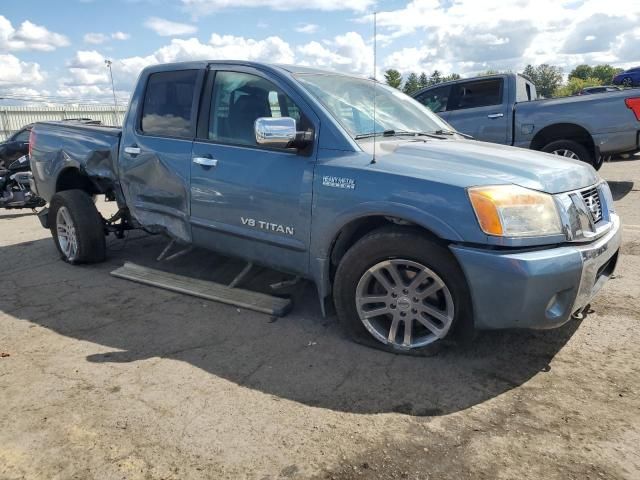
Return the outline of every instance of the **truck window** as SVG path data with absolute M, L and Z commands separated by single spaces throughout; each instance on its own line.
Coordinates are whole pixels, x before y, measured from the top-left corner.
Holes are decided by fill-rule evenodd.
M 226 143 L 257 146 L 254 129 L 255 119 L 262 117 L 290 117 L 295 119 L 299 130 L 305 129 L 304 120 L 299 109 L 285 93 L 271 82 L 259 76 L 238 72 L 221 71 L 216 73 L 211 102 L 208 139 Z
M 415 99 L 424 105 L 435 113 L 444 112 L 446 109 L 451 89 L 451 85 L 431 89 L 417 96 Z
M 500 105 L 502 101 L 503 78 L 496 78 L 494 79 L 479 80 L 470 82 L 460 83 L 453 86 L 448 105 L 446 110 L 455 110 L 482 107 L 485 106 Z
M 29 141 L 30 131 L 28 130 L 23 130 L 13 135 L 15 136 L 13 136 L 10 141 L 27 143 Z
M 149 76 L 144 98 L 141 123 L 142 133 L 162 136 L 188 138 L 192 137 L 192 111 L 195 86 L 198 70 L 185 70 L 154 73 Z

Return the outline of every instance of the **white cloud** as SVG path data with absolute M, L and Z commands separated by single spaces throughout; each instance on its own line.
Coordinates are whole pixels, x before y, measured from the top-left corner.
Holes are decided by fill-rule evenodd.
M 353 0 L 349 1 L 339 0 L 307 0 L 302 2 L 298 2 L 290 0 L 181 0 L 184 6 L 194 15 L 206 15 L 223 9 L 254 8 L 266 8 L 285 11 L 292 10 L 315 10 L 328 11 L 349 10 L 363 12 L 375 4 L 375 0 Z
M 64 83 L 74 85 L 91 85 L 104 84 L 109 82 L 108 71 L 104 62 L 106 57 L 94 50 L 89 51 L 77 51 L 73 59 L 68 62 L 68 67 L 71 78 L 64 80 Z
M 97 45 L 102 44 L 112 39 L 113 40 L 123 41 L 130 38 L 130 34 L 118 31 L 119 32 L 114 32 L 109 35 L 103 33 L 99 33 L 91 32 L 84 35 L 83 38 L 84 42 L 87 43 Z
M 50 31 L 44 27 L 33 23 L 27 20 L 23 22 L 17 30 L 13 26 L 9 20 L 0 14 L 0 50 L 10 51 L 27 50 L 52 51 L 60 47 L 69 46 L 69 41 L 66 36 Z
M 18 87 L 26 85 L 41 84 L 44 80 L 45 76 L 41 70 L 38 63 L 22 61 L 12 54 L 0 54 L 0 86 L 14 86 Z
M 83 36 L 83 39 L 85 43 L 94 44 L 101 44 L 107 41 L 109 37 L 107 35 L 100 33 L 88 33 Z
M 336 36 L 333 40 L 327 40 L 322 43 L 315 41 L 310 42 L 297 48 L 301 58 L 297 59 L 297 63 L 304 65 L 333 70 L 345 71 L 362 75 L 369 76 L 373 74 L 373 51 L 371 47 L 367 45 L 362 37 L 357 32 L 349 32 L 345 34 Z
M 144 67 L 155 64 L 207 59 L 239 59 L 277 63 L 293 63 L 295 56 L 289 44 L 280 38 L 274 36 L 259 40 L 234 36 L 213 34 L 208 42 L 204 43 L 195 38 L 187 39 L 172 39 L 170 43 L 160 48 L 149 55 L 114 59 L 112 66 L 115 85 L 121 96 L 131 91 L 138 75 Z M 69 75 L 59 81 L 58 94 L 75 98 L 79 97 L 94 96 L 108 101 L 111 93 L 108 71 L 104 63 L 105 57 L 97 50 L 82 50 L 76 52 L 74 56 L 67 64 Z
M 640 63 L 640 50 L 637 43 L 628 49 L 622 46 L 623 39 L 635 38 L 630 32 L 640 21 L 640 0 L 626 2 L 624 12 L 611 9 L 611 5 L 602 0 L 586 0 L 579 2 L 551 0 L 521 0 L 506 2 L 502 0 L 457 0 L 453 2 L 442 2 L 438 0 L 413 0 L 401 8 L 378 12 L 379 43 L 385 47 L 403 37 L 411 38 L 413 45 L 387 54 L 383 65 L 409 71 L 431 71 L 447 67 L 445 71 L 472 74 L 486 69 L 519 70 L 529 63 L 537 64 L 545 62 L 563 66 L 566 74 L 578 63 L 608 62 L 618 64 Z M 359 22 L 368 23 L 372 21 L 372 14 L 359 17 Z
M 300 33 L 311 34 L 318 32 L 319 26 L 315 24 L 302 24 L 295 28 L 296 31 Z
M 129 34 L 124 32 L 118 31 L 111 34 L 111 38 L 115 40 L 122 41 L 127 40 L 132 36 Z
M 152 30 L 157 34 L 161 36 L 181 36 L 193 34 L 197 31 L 197 27 L 183 23 L 175 22 L 157 17 L 151 17 L 145 21 L 144 26 Z

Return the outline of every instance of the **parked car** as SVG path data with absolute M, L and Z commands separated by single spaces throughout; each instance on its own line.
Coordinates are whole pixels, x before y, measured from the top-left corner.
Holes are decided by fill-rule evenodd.
M 612 83 L 615 85 L 621 85 L 627 87 L 635 87 L 640 86 L 640 67 L 634 67 L 618 74 L 613 77 Z
M 614 271 L 620 246 L 620 225 L 608 186 L 587 163 L 464 138 L 419 103 L 390 87 L 377 85 L 375 103 L 371 80 L 311 69 L 244 62 L 193 62 L 148 67 L 141 73 L 122 129 L 47 122 L 36 124 L 32 131 L 32 167 L 36 191 L 50 203 L 39 215 L 44 227 L 49 228 L 62 258 L 72 264 L 103 261 L 106 255 L 105 234 L 113 226 L 99 215 L 91 196 L 101 194 L 116 201 L 126 225 L 164 232 L 179 241 L 298 275 L 315 281 L 323 309 L 332 297 L 341 326 L 353 339 L 394 352 L 423 351 L 457 335 L 466 335 L 474 329 L 558 327 L 585 307 Z
M 19 158 L 27 154 L 28 153 L 29 137 L 32 125 L 27 125 L 12 135 L 6 140 L 0 144 L 0 168 L 8 169 L 9 165 Z
M 477 140 L 528 148 L 584 161 L 599 169 L 605 157 L 623 153 L 632 153 L 640 150 L 638 131 L 639 127 L 640 112 L 630 106 L 640 98 L 640 92 L 628 91 L 612 92 L 607 95 L 590 95 L 538 100 L 535 86 L 527 77 L 517 74 L 502 74 L 454 81 L 422 89 L 413 95 L 418 101 L 428 107 L 459 131 L 472 136 Z
M 606 85 L 608 86 L 600 86 L 586 87 L 579 91 L 578 95 L 594 94 L 612 92 L 618 92 L 622 90 L 622 88 L 617 86 L 612 86 Z

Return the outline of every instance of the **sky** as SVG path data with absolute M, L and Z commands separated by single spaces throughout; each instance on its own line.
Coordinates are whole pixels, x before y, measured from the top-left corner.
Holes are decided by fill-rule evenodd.
M 403 73 L 439 70 L 442 74 L 457 73 L 467 77 L 489 69 L 519 71 L 527 64 L 551 63 L 562 67 L 566 75 L 578 63 L 607 63 L 624 68 L 640 65 L 640 0 L 618 2 L 592 0 L 252 0 L 0 0 L 0 97 L 26 98 L 35 101 L 79 103 L 112 101 L 111 83 L 104 59 L 111 60 L 118 101 L 125 102 L 141 69 L 150 64 L 197 59 L 240 59 L 312 66 L 367 76 L 373 75 L 373 12 L 377 10 L 377 77 L 381 79 L 384 69 L 395 68 Z

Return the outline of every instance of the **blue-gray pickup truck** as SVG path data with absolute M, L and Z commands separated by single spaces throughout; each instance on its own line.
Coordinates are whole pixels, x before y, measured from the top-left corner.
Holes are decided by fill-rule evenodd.
M 148 67 L 140 76 L 122 129 L 59 123 L 36 123 L 30 141 L 34 188 L 50 205 L 39 215 L 65 261 L 72 263 L 101 262 L 106 256 L 105 235 L 130 227 L 162 232 L 176 240 L 314 280 L 324 309 L 334 302 L 340 324 L 356 340 L 395 352 L 420 352 L 477 329 L 549 328 L 561 325 L 586 306 L 614 271 L 620 246 L 620 225 L 608 186 L 589 164 L 542 153 L 466 139 L 418 102 L 396 90 L 365 79 L 311 69 L 254 63 L 204 61 Z M 91 197 L 100 194 L 118 203 L 118 214 L 109 220 L 101 217 Z
M 627 90 L 591 95 L 538 100 L 535 86 L 527 77 L 517 74 L 501 74 L 454 81 L 440 84 L 423 89 L 413 94 L 414 98 L 435 112 L 458 131 L 469 135 L 478 140 L 532 149 L 581 160 L 599 169 L 605 158 L 618 154 L 640 152 L 640 90 Z

